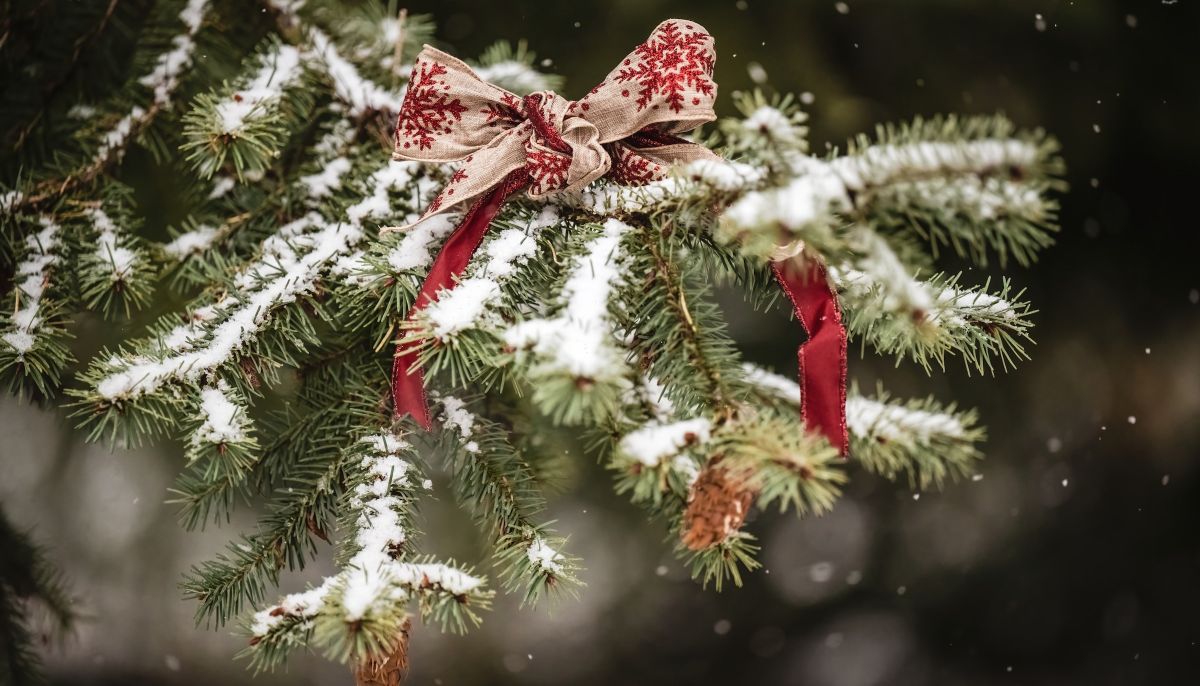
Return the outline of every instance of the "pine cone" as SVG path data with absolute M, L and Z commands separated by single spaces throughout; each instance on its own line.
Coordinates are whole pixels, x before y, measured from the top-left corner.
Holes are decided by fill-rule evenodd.
M 366 658 L 355 669 L 356 686 L 399 686 L 406 678 L 409 666 L 408 655 L 409 635 L 411 627 L 411 619 L 405 619 L 389 653 Z
M 687 505 L 683 515 L 681 537 L 683 543 L 689 550 L 702 550 L 723 541 L 741 528 L 755 495 L 755 491 L 715 461 L 705 466 L 689 490 Z

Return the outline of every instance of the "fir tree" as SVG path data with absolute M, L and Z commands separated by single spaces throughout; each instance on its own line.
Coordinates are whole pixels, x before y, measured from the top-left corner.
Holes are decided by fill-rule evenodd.
M 309 647 L 353 666 L 360 683 L 394 683 L 405 670 L 410 614 L 456 633 L 481 622 L 497 586 L 530 602 L 579 591 L 580 562 L 542 511 L 559 455 L 546 435 L 554 424 L 579 428 L 595 458 L 612 470 L 615 488 L 670 532 L 697 579 L 720 589 L 758 567 L 756 538 L 742 525 L 751 506 L 817 516 L 833 507 L 848 479 L 864 470 L 923 490 L 973 474 L 984 432 L 974 412 L 928 398 L 905 401 L 852 388 L 846 403 L 851 459 L 802 426 L 797 383 L 743 361 L 714 298 L 714 286 L 736 286 L 759 309 L 781 306 L 769 266 L 781 253 L 826 264 L 852 338 L 878 352 L 935 371 L 957 358 L 974 371 L 1006 370 L 1026 356 L 1032 309 L 1010 282 L 975 284 L 935 266 L 944 251 L 979 265 L 1029 264 L 1052 241 L 1062 166 L 1053 140 L 998 117 L 938 117 L 881 127 L 827 156 L 810 155 L 804 114 L 790 96 L 734 95 L 739 113 L 695 137 L 727 160 L 695 162 L 643 187 L 597 182 L 582 191 L 507 203 L 455 288 L 410 321 L 406 317 L 433 257 L 455 226 L 455 216 L 437 215 L 402 233 L 379 230 L 416 221 L 454 169 L 389 159 L 388 141 L 416 52 L 434 33 L 430 19 L 369 2 L 166 0 L 123 3 L 16 4 L 0 31 L 5 89 L 3 190 L 5 305 L 0 321 L 0 374 L 14 394 L 68 410 L 89 439 L 122 447 L 173 439 L 186 458 L 172 493 L 186 528 L 222 522 L 253 497 L 267 501 L 258 528 L 232 538 L 225 553 L 193 569 L 183 584 L 200 624 L 242 630 L 254 669 L 275 668 L 295 649 Z M 36 672 L 21 597 L 41 597 L 65 624 L 71 608 L 35 549 L 4 523 L 0 610 L 10 674 L 21 684 Z M 492 558 L 470 566 L 423 552 L 413 515 L 435 479 L 444 479 L 490 543 Z M 152 152 L 160 168 L 189 183 L 188 216 L 162 241 L 143 231 L 144 213 L 121 175 L 122 160 L 135 145 Z M 431 387 L 437 429 L 429 434 L 393 417 L 387 388 L 393 343 L 402 336 L 416 348 Z M 526 46 L 496 45 L 474 64 L 480 76 L 519 94 L 559 88 L 558 78 L 537 72 Z M 70 343 L 77 322 L 92 316 L 121 322 L 140 312 L 164 313 L 112 350 Z M 303 593 L 276 598 L 280 574 L 305 567 L 322 549 L 334 541 L 341 571 Z

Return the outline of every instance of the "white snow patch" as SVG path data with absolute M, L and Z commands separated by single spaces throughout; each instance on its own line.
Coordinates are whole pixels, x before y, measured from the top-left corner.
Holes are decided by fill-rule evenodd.
M 236 443 L 245 440 L 247 420 L 245 409 L 238 405 L 230 396 L 230 387 L 222 380 L 214 387 L 202 389 L 200 393 L 201 402 L 200 409 L 204 421 L 193 434 L 191 440 L 193 445 L 211 444 L 216 445 Z
M 299 181 L 307 190 L 309 198 L 322 198 L 327 196 L 334 190 L 340 187 L 342 178 L 351 168 L 351 161 L 343 157 L 338 157 L 327 162 L 322 170 L 314 174 L 300 177 Z
M 561 574 L 563 570 L 562 561 L 564 556 L 552 548 L 541 538 L 536 537 L 530 545 L 527 551 L 527 557 L 533 566 L 551 574 Z
M 12 328 L 0 336 L 3 341 L 16 352 L 19 360 L 34 347 L 38 330 L 43 322 L 41 314 L 42 300 L 52 271 L 60 257 L 57 250 L 61 243 L 60 228 L 48 215 L 40 218 L 41 229 L 25 237 L 26 253 L 23 260 L 17 264 L 14 279 L 15 296 L 10 322 Z
M 372 111 L 385 112 L 393 115 L 399 112 L 403 99 L 403 93 L 396 93 L 388 90 L 362 76 L 356 67 L 343 57 L 327 34 L 317 28 L 309 27 L 309 33 L 316 55 L 321 59 L 334 86 L 335 93 L 349 108 L 348 114 L 352 117 L 359 117 Z
M 250 81 L 228 98 L 217 105 L 216 109 L 221 125 L 221 133 L 233 134 L 242 130 L 248 120 L 252 120 L 268 112 L 281 98 L 284 90 L 297 82 L 302 72 L 300 50 L 290 45 L 279 43 L 261 58 L 258 70 Z
M 466 403 L 460 399 L 453 396 L 443 396 L 440 401 L 444 408 L 443 422 L 447 428 L 458 430 L 461 439 L 471 438 L 476 418 L 474 414 L 466 409 Z M 478 452 L 477 444 L 476 449 L 469 452 Z
M 191 255 L 201 253 L 210 248 L 217 236 L 218 228 L 207 225 L 201 225 L 193 230 L 182 233 L 171 241 L 164 245 L 164 250 L 168 255 L 177 260 L 182 260 Z
M 433 259 L 432 249 L 437 242 L 456 229 L 458 216 L 450 214 L 438 214 L 430 217 L 408 228 L 403 239 L 389 252 L 387 260 L 390 267 L 397 272 L 421 269 L 430 265 Z
M 610 218 L 605 221 L 603 233 L 591 241 L 585 254 L 577 258 L 563 289 L 564 308 L 553 318 L 533 319 L 518 323 L 504 331 L 504 342 L 516 349 L 531 350 L 541 364 L 554 371 L 566 373 L 578 378 L 601 380 L 625 378 L 628 366 L 623 353 L 615 344 L 608 308 L 612 291 L 624 280 L 621 268 L 621 240 L 632 227 L 616 219 Z
M 108 265 L 111 269 L 111 279 L 115 282 L 120 281 L 128 277 L 137 260 L 137 252 L 122 246 L 117 226 L 102 208 L 90 208 L 85 212 L 89 217 L 96 232 L 97 247 L 94 254 L 98 260 Z
M 688 447 L 705 443 L 710 439 L 711 422 L 703 417 L 665 424 L 652 423 L 635 430 L 622 438 L 618 446 L 621 453 L 649 467 L 656 467 Z
M 851 434 L 861 437 L 878 437 L 893 441 L 912 441 L 925 442 L 935 437 L 960 438 L 965 435 L 964 427 L 957 418 L 949 414 L 907 408 L 899 405 L 885 403 L 862 397 L 850 397 L 846 403 L 847 427 Z

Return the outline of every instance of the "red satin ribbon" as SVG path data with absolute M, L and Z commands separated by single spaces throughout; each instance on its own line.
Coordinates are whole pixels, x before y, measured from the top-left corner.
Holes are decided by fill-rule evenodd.
M 462 273 L 485 235 L 492 221 L 507 198 L 523 189 L 529 182 L 529 175 L 524 168 L 513 171 L 498 184 L 475 201 L 466 212 L 460 225 L 451 235 L 437 255 L 407 317 L 410 323 L 422 309 L 437 301 L 439 292 L 453 288 L 456 276 Z M 402 339 L 398 344 L 393 365 L 392 387 L 395 417 L 410 415 L 427 431 L 432 425 L 425 392 L 423 373 L 417 363 L 419 354 Z
M 802 267 L 792 263 L 772 262 L 772 268 L 776 279 L 788 297 L 807 335 L 807 340 L 798 347 L 801 414 L 808 429 L 822 434 L 845 456 L 849 450 L 846 420 L 847 339 L 836 297 L 823 266 L 815 260 L 810 260 Z

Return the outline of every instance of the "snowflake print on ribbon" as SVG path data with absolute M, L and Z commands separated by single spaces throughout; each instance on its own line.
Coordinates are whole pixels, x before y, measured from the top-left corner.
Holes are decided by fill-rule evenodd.
M 531 149 L 527 147 L 527 157 L 525 166 L 531 178 L 530 189 L 530 195 L 537 196 L 563 188 L 566 184 L 567 173 L 571 163 L 571 157 L 546 150 Z
M 610 174 L 611 178 L 619 184 L 633 186 L 640 186 L 662 177 L 663 173 L 662 166 L 624 145 L 617 145 L 609 152 L 614 162 Z
M 462 115 L 467 109 L 458 98 L 450 99 L 447 94 L 451 88 L 445 80 L 437 78 L 445 75 L 447 71 L 444 65 L 426 62 L 418 62 L 414 69 L 407 93 L 398 116 L 396 135 L 398 143 L 407 149 L 414 144 L 420 149 L 429 149 L 438 136 L 451 133 L 454 124 L 462 119 Z
M 486 118 L 487 126 L 512 126 L 522 121 L 521 102 L 517 97 L 510 93 L 504 93 L 501 97 L 501 103 L 489 102 L 481 112 Z
M 676 22 L 667 22 L 657 34 L 635 49 L 633 56 L 625 61 L 617 76 L 617 81 L 623 83 L 636 82 L 639 86 L 637 101 L 638 112 L 650 104 L 655 95 L 663 95 L 669 107 L 676 113 L 681 112 L 685 104 L 685 94 L 688 90 L 709 96 L 715 92 L 711 76 L 715 60 L 706 50 L 706 35 L 694 32 L 684 33 Z M 622 95 L 629 98 L 629 91 L 625 90 Z

